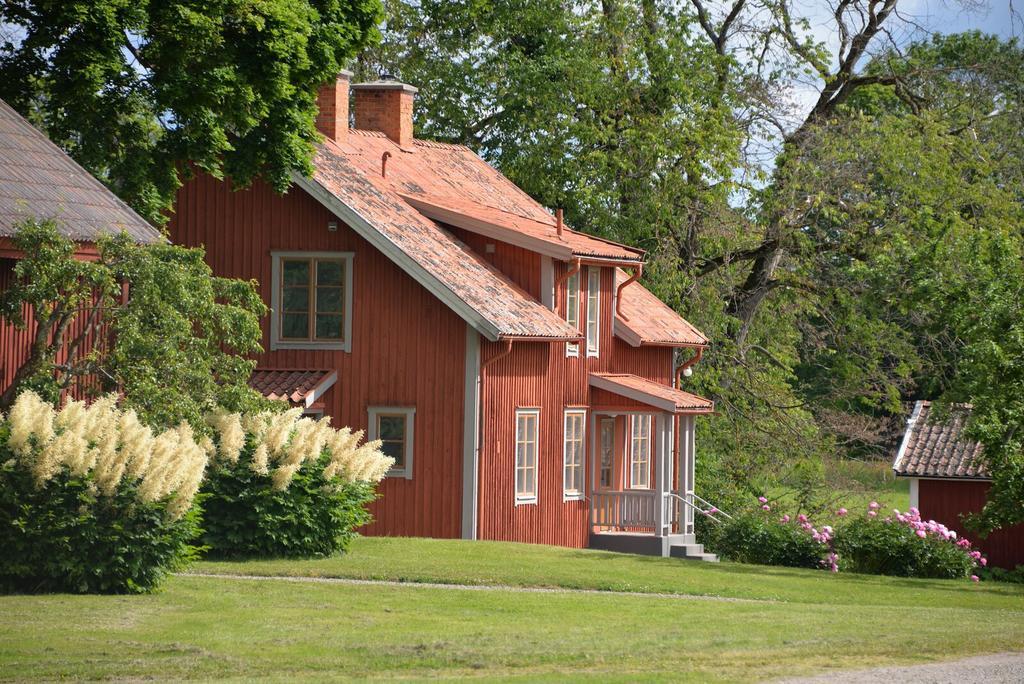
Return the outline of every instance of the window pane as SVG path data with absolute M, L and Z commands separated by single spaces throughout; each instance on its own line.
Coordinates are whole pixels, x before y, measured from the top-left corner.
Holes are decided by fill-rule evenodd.
M 342 285 L 343 269 L 342 263 L 338 261 L 317 261 L 317 285 L 331 285 L 338 286 Z
M 283 281 L 285 285 L 308 285 L 310 281 L 310 262 L 307 260 L 283 260 Z
M 316 293 L 316 309 L 318 313 L 342 313 L 342 289 L 334 287 L 318 287 Z
M 393 467 L 398 468 L 404 467 L 405 463 L 405 443 L 402 441 L 390 441 L 384 440 L 381 446 L 381 451 L 384 455 L 394 459 L 395 463 Z
M 405 436 L 406 421 L 404 416 L 379 416 L 378 421 L 378 438 L 383 440 L 394 439 L 404 440 Z
M 298 338 L 303 339 L 308 338 L 309 315 L 304 313 L 292 314 L 282 314 L 282 328 L 281 335 L 285 338 Z
M 316 315 L 316 339 L 341 339 L 342 335 L 342 317 L 339 315 Z
M 308 311 L 309 297 L 309 292 L 307 288 L 303 287 L 285 287 L 283 290 L 282 305 L 282 311 L 299 312 L 304 312 Z

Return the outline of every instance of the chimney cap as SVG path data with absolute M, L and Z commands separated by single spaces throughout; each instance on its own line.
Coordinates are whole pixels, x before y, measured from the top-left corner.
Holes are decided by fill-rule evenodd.
M 415 94 L 419 91 L 417 87 L 394 80 L 378 80 L 374 81 L 354 84 L 350 87 L 354 90 L 398 90 Z

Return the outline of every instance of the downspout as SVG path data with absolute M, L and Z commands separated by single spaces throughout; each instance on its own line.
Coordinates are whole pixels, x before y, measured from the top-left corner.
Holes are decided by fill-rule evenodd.
M 556 295 L 559 290 L 561 285 L 574 275 L 579 273 L 581 269 L 581 259 L 578 257 L 573 260 L 573 267 L 561 276 L 555 283 L 555 289 Z
M 624 320 L 629 321 L 628 317 L 621 312 L 622 299 L 621 294 L 625 287 L 637 281 L 642 276 L 643 264 L 639 263 L 635 269 L 633 275 L 621 284 L 618 286 L 616 293 L 616 315 Z
M 697 347 L 695 355 L 685 362 L 677 369 L 676 376 L 676 387 L 680 389 L 682 388 L 682 378 L 690 368 L 701 360 L 704 352 L 704 347 Z

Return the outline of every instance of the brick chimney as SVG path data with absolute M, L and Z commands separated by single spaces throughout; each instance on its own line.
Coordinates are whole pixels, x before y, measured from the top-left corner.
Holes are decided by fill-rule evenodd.
M 323 135 L 340 143 L 344 141 L 349 127 L 349 88 L 352 72 L 345 70 L 341 70 L 334 81 L 326 83 L 320 87 L 317 97 L 318 113 L 316 119 L 316 127 Z
M 402 148 L 412 152 L 413 146 L 413 100 L 418 88 L 393 80 L 381 80 L 351 85 L 354 92 L 355 128 L 382 132 Z

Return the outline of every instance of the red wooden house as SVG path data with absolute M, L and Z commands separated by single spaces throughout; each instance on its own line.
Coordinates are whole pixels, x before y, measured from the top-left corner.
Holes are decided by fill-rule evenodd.
M 17 259 L 21 256 L 11 240 L 19 223 L 27 219 L 53 220 L 61 234 L 75 241 L 79 259 L 96 258 L 96 240 L 103 233 L 126 231 L 138 242 L 151 243 L 163 240 L 162 235 L 8 105 L 0 99 L 0 292 L 11 285 Z M 0 318 L 0 390 L 9 387 L 17 370 L 27 358 L 35 332 L 28 310 L 23 313 L 29 325 L 20 330 Z M 85 320 L 77 320 L 66 333 L 68 339 L 78 337 Z M 84 354 L 95 341 L 90 337 L 81 349 Z
M 999 530 L 982 539 L 964 529 L 962 516 L 980 511 L 985 504 L 991 481 L 983 463 L 981 445 L 966 438 L 962 433 L 970 408 L 964 405 L 956 405 L 940 416 L 933 416 L 931 401 L 918 401 L 915 405 L 893 465 L 896 476 L 909 478 L 911 506 L 918 508 L 923 518 L 937 521 L 969 538 L 985 554 L 991 565 L 1011 569 L 1024 563 L 1024 523 Z
M 675 388 L 677 348 L 690 348 L 693 361 L 708 343 L 704 336 L 638 283 L 644 252 L 573 231 L 466 147 L 413 138 L 414 87 L 390 80 L 351 85 L 355 127 L 349 127 L 350 77 L 345 73 L 320 91 L 318 127 L 324 135 L 310 179 L 296 175 L 290 192 L 279 196 L 262 183 L 235 192 L 229 184 L 201 174 L 181 188 L 169 230 L 174 242 L 205 246 L 212 269 L 221 276 L 257 279 L 271 309 L 253 386 L 380 438 L 397 465 L 382 485 L 368 534 L 507 540 L 579 547 L 593 546 L 662 554 L 701 555 L 693 537 L 694 418 L 713 410 L 712 402 Z

